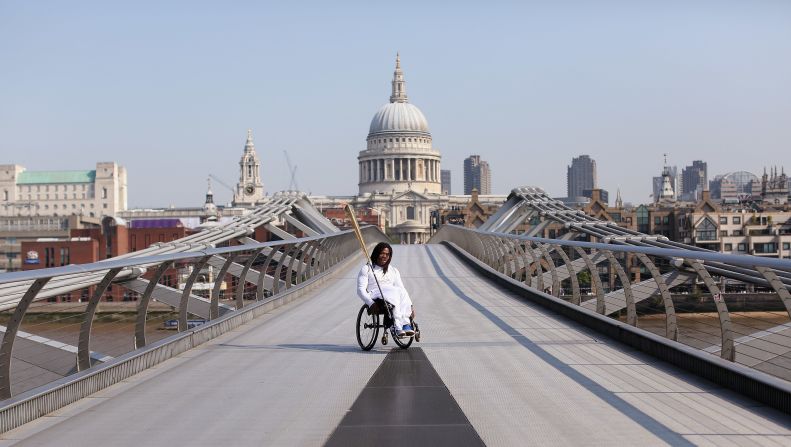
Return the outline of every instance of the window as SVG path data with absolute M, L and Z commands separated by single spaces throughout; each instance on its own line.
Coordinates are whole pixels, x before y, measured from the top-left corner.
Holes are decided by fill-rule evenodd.
M 741 252 L 742 252 L 746 251 L 746 247 L 745 243 L 739 243 L 737 246 L 737 250 Z
M 55 265 L 55 256 L 54 247 L 46 247 L 45 250 L 45 266 L 48 267 L 54 267 Z
M 60 265 L 63 266 L 68 265 L 70 262 L 70 257 L 69 248 L 65 247 L 61 247 L 63 248 L 60 248 Z
M 741 217 L 739 216 L 734 216 L 732 219 L 732 223 L 735 224 L 741 224 Z
M 728 222 L 728 220 L 726 216 L 721 216 L 719 219 L 719 223 L 722 224 L 727 224 Z
M 106 187 L 103 187 L 102 190 L 102 199 L 106 199 L 108 195 L 108 192 Z
M 711 220 L 707 218 L 700 224 L 696 230 L 696 237 L 697 241 L 712 241 L 716 240 L 716 226 Z
M 754 253 L 765 254 L 770 253 L 774 253 L 777 251 L 777 247 L 775 243 L 754 243 L 753 248 Z
M 645 233 L 649 233 L 649 221 L 648 210 L 645 205 L 642 205 L 637 208 L 636 213 L 636 218 L 637 228 L 639 232 Z
M 783 242 L 785 243 L 782 243 L 783 250 L 791 250 L 791 243 L 787 242 Z
M 727 230 L 720 230 L 720 236 L 728 236 L 728 234 Z
M 407 215 L 406 219 L 409 220 L 414 220 L 415 218 L 415 208 L 412 206 L 410 206 L 406 208 Z
M 661 223 L 661 217 L 659 216 L 655 216 L 654 220 L 654 224 L 656 225 L 660 225 Z
M 663 216 L 663 224 L 665 225 L 669 225 L 670 221 L 669 220 L 669 216 Z
M 741 230 L 733 230 L 732 232 L 732 236 L 743 236 L 743 231 Z
M 107 209 L 108 208 L 108 204 L 106 203 L 104 203 L 103 206 L 103 208 Z
M 733 251 L 732 250 L 733 248 L 731 243 L 725 243 L 724 246 L 723 250 L 727 252 Z
M 7 190 L 4 190 L 4 201 L 8 201 L 9 199 L 9 194 Z

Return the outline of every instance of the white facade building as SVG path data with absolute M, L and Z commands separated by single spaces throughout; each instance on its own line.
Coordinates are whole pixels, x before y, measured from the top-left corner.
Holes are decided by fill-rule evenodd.
M 440 152 L 432 147 L 432 138 L 426 118 L 418 108 L 408 102 L 404 77 L 398 55 L 391 85 L 390 102 L 381 107 L 375 114 L 370 124 L 365 149 L 358 154 L 359 177 L 359 196 L 345 197 L 313 196 L 311 200 L 317 208 L 337 208 L 348 202 L 357 208 L 371 208 L 382 216 L 384 226 L 391 238 L 403 244 L 426 243 L 431 235 L 432 215 L 434 211 L 451 207 L 462 208 L 470 200 L 470 196 L 450 196 L 442 192 L 441 157 Z M 481 196 L 482 200 L 499 204 L 505 201 L 505 196 Z
M 259 201 L 264 198 L 264 187 L 260 175 L 260 161 L 255 150 L 252 134 L 252 130 L 248 129 L 247 138 L 242 156 L 239 163 L 240 174 L 233 200 L 233 206 L 250 206 L 254 205 Z
M 79 171 L 28 171 L 25 167 L 18 165 L 0 165 L 0 216 L 57 216 L 80 215 L 95 217 L 106 215 L 113 216 L 120 211 L 127 210 L 127 176 L 126 169 L 114 162 L 98 162 L 95 170 Z

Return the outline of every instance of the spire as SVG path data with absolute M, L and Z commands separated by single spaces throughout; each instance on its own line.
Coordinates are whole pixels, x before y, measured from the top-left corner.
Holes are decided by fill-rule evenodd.
M 253 141 L 252 130 L 248 128 L 247 135 L 247 139 L 245 145 L 245 152 L 254 152 L 255 150 Z
M 397 53 L 396 61 L 396 65 L 393 77 L 392 86 L 392 93 L 390 98 L 390 102 L 393 103 L 398 102 L 403 103 L 408 102 L 404 78 L 400 63 L 400 55 L 401 54 Z
M 617 194 L 616 198 L 615 203 L 616 208 L 623 208 L 623 202 L 621 197 L 620 188 L 617 189 Z
M 208 188 L 206 194 L 205 204 L 213 204 L 213 193 L 211 187 L 211 178 L 207 178 Z

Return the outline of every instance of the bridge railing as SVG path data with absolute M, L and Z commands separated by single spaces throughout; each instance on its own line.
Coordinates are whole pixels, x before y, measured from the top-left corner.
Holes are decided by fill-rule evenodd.
M 51 392 L 46 384 L 56 379 L 61 387 L 75 374 L 110 363 L 131 351 L 143 352 L 153 343 L 159 348 L 182 333 L 242 311 L 255 303 L 271 302 L 322 275 L 340 262 L 359 252 L 359 246 L 351 230 L 328 235 L 221 247 L 197 244 L 180 247 L 181 252 L 120 259 L 110 259 L 95 263 L 0 274 L 0 306 L 6 310 L 0 353 L 0 400 L 21 394 L 34 396 Z M 365 227 L 362 232 L 369 242 L 385 240 L 384 234 L 375 227 Z M 121 302 L 107 302 L 122 295 Z M 177 334 L 163 330 L 167 328 L 177 329 Z
M 732 255 L 713 252 L 635 246 L 618 243 L 598 243 L 485 232 L 452 225 L 443 225 L 430 242 L 451 242 L 496 271 L 533 289 L 668 338 L 787 380 L 791 380 L 791 293 L 791 260 L 745 255 Z M 717 274 L 724 271 L 721 266 L 728 266 L 727 276 Z

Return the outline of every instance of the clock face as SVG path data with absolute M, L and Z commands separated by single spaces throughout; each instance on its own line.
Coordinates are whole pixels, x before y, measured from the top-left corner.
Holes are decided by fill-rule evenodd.
M 255 192 L 255 188 L 254 185 L 250 184 L 248 184 L 245 188 L 245 192 L 247 195 L 251 195 Z

